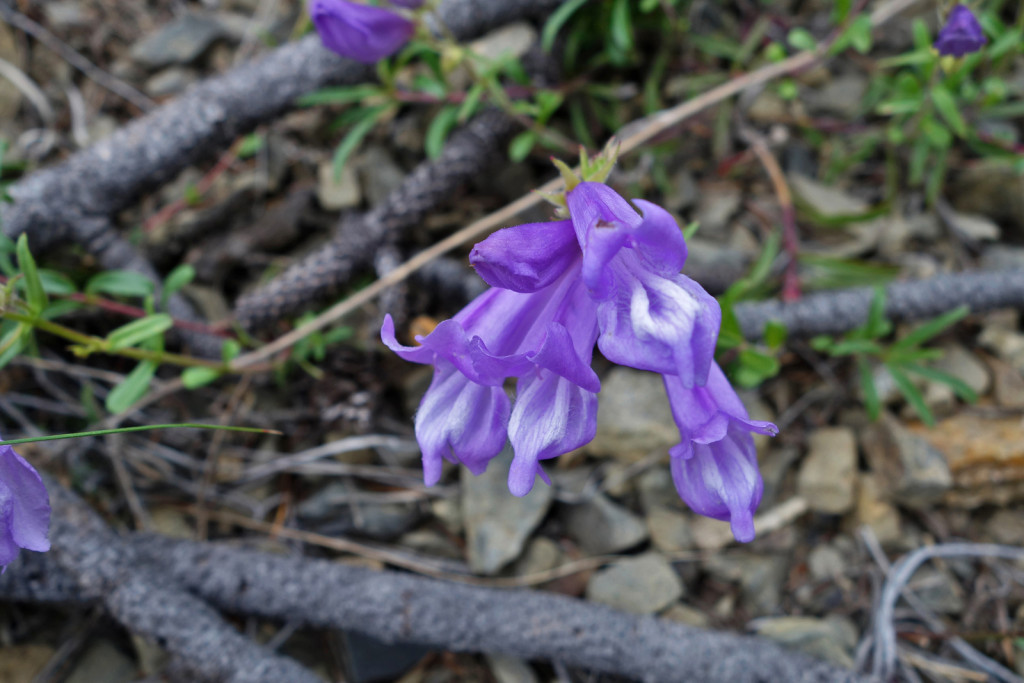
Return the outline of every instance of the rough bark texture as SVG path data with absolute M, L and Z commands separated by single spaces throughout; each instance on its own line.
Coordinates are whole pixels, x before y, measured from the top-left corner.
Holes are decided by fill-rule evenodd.
M 26 553 L 0 579 L 0 596 L 8 599 L 71 602 L 101 598 L 130 629 L 165 630 L 177 629 L 179 610 L 154 601 L 182 605 L 178 585 L 222 610 L 317 627 L 356 630 L 386 641 L 416 642 L 454 651 L 498 652 L 524 658 L 556 660 L 568 665 L 652 681 L 692 680 L 704 683 L 863 682 L 871 679 L 789 651 L 764 639 L 692 628 L 669 621 L 632 615 L 587 602 L 541 591 L 493 589 L 450 583 L 392 571 L 379 571 L 308 558 L 279 556 L 214 544 L 174 540 L 154 535 L 133 535 L 121 542 L 107 530 L 99 531 L 78 512 L 54 531 L 55 551 L 82 559 L 70 564 L 58 554 L 45 555 Z M 108 578 L 129 554 L 136 562 L 131 576 L 159 575 L 162 584 L 144 589 L 118 587 Z M 204 634 L 202 619 L 187 618 L 184 626 L 197 638 L 223 638 L 222 633 Z M 72 583 L 69 573 L 84 578 Z M 117 598 L 106 596 L 113 589 Z
M 986 272 L 969 272 L 941 275 L 926 280 L 894 283 L 886 287 L 886 317 L 894 321 L 917 320 L 938 315 L 965 304 L 976 313 L 1002 308 L 1024 306 L 1024 269 Z M 736 305 L 735 311 L 744 335 L 750 339 L 760 339 L 767 322 L 774 320 L 783 323 L 791 336 L 810 336 L 820 334 L 835 334 L 852 330 L 866 322 L 874 292 L 872 287 L 809 294 L 796 302 L 786 303 L 777 300 Z

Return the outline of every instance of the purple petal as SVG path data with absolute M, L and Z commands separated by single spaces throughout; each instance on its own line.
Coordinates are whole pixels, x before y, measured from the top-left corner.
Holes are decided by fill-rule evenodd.
M 749 433 L 734 426 L 722 440 L 707 444 L 693 444 L 693 457 L 688 459 L 673 457 L 670 462 L 673 480 L 682 499 L 697 513 L 712 518 L 730 522 L 734 536 L 741 542 L 750 542 L 754 537 L 753 515 L 759 505 L 763 491 L 763 481 L 759 472 L 753 440 Z
M 314 0 L 310 8 L 311 17 L 325 47 L 342 56 L 366 63 L 374 63 L 395 53 L 407 43 L 415 31 L 414 23 L 386 9 L 342 0 Z
M 581 253 L 569 220 L 525 224 L 497 231 L 475 246 L 469 257 L 478 274 L 491 286 L 508 289 L 518 292 L 535 292 L 551 284 L 570 268 Z
M 568 207 L 577 239 L 583 251 L 583 280 L 595 299 L 602 300 L 613 295 L 613 284 L 607 273 L 606 266 L 629 241 L 632 230 L 641 224 L 643 219 L 620 195 L 605 184 L 584 181 L 566 195 Z
M 988 42 L 980 24 L 970 9 L 962 5 L 957 5 L 952 10 L 946 23 L 940 31 L 933 47 L 942 55 L 960 57 L 979 50 Z
M 597 398 L 596 394 L 552 373 L 542 371 L 537 375 L 521 378 L 517 386 L 517 397 L 509 423 L 508 434 L 515 453 L 509 476 L 509 489 L 513 495 L 523 496 L 529 493 L 537 475 L 545 477 L 538 460 L 556 457 L 592 441 L 596 432 Z
M 671 450 L 673 456 L 688 458 L 693 453 L 688 442 L 709 443 L 723 439 L 732 423 L 742 429 L 772 436 L 778 433 L 777 427 L 769 422 L 750 420 L 747 411 L 717 363 L 712 363 L 706 384 L 701 387 L 684 387 L 678 376 L 664 374 L 663 379 L 674 419 L 681 433 L 683 443 Z
M 50 517 L 50 508 L 48 494 L 41 478 L 34 468 L 9 446 L 0 446 L 0 480 L 8 487 L 10 494 L 7 502 L 0 504 L 5 507 L 9 505 L 9 512 L 3 513 L 6 523 L 6 529 L 0 527 L 0 536 L 8 532 L 16 545 L 25 549 L 42 552 L 49 550 L 50 544 L 47 537 Z
M 510 411 L 510 401 L 502 386 L 484 386 L 471 382 L 450 364 L 442 363 L 436 367 L 432 382 L 423 398 L 415 419 L 415 433 L 422 452 L 425 483 L 429 486 L 439 482 L 443 459 L 464 464 L 475 474 L 483 473 L 489 461 L 501 451 L 507 440 L 507 427 Z
M 633 246 L 655 273 L 665 276 L 677 275 L 684 266 L 687 255 L 687 247 L 681 230 L 675 218 L 663 208 L 647 201 L 635 199 L 634 203 L 643 214 L 643 221 L 637 228 L 633 236 Z
M 677 375 L 685 387 L 704 384 L 710 368 L 721 320 L 721 312 L 717 301 L 692 280 L 680 274 L 665 278 L 646 269 L 635 254 L 623 254 L 611 267 L 615 280 L 615 297 L 598 304 L 598 317 L 601 333 L 598 343 L 603 354 L 611 361 L 639 369 Z

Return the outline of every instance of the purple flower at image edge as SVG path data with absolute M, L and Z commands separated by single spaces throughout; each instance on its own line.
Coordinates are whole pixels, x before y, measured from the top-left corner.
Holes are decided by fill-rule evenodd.
M 676 220 L 660 206 L 634 199 L 638 211 L 605 184 L 584 181 L 567 193 L 568 219 L 501 229 L 474 247 L 469 260 L 491 288 L 410 348 L 398 344 L 390 316 L 384 321 L 382 340 L 405 360 L 435 365 L 434 379 L 416 415 L 416 436 L 423 452 L 425 482 L 430 485 L 440 480 L 443 459 L 464 464 L 476 475 L 503 449 L 507 437 L 514 451 L 508 486 L 514 495 L 528 494 L 538 476 L 548 481 L 538 461 L 559 456 L 591 441 L 596 433 L 598 378 L 590 367 L 594 343 L 614 363 L 662 374 L 681 436 L 681 444 L 672 449 L 672 475 L 682 498 L 698 513 L 731 522 L 737 539 L 748 542 L 753 536 L 752 516 L 763 491 L 751 431 L 774 435 L 778 430 L 769 423 L 752 421 L 712 356 L 722 316 L 717 302 L 696 283 L 679 272 L 686 258 L 686 245 Z M 515 404 L 502 388 L 506 377 L 518 377 Z
M 21 549 L 43 552 L 51 548 L 47 537 L 51 511 L 47 492 L 40 476 L 32 466 L 14 451 L 10 445 L 0 446 L 0 565 L 4 568 L 15 559 Z
M 967 54 L 979 51 L 987 42 L 980 24 L 970 9 L 963 5 L 956 5 L 952 10 L 945 24 L 940 31 L 933 47 L 943 56 L 961 57 Z
M 373 6 L 363 5 L 345 0 L 314 0 L 310 8 L 311 17 L 325 47 L 338 54 L 365 63 L 372 64 L 397 52 L 410 40 L 415 31 L 415 23 L 389 10 Z

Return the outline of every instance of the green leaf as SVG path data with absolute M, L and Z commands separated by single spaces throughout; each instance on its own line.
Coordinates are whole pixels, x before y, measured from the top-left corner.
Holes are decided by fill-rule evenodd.
M 146 393 L 155 375 L 157 365 L 154 361 L 146 360 L 141 362 L 125 377 L 124 381 L 114 387 L 107 396 L 105 403 L 106 409 L 113 414 L 119 414 L 127 410 Z
M 555 40 L 560 30 L 574 13 L 588 1 L 586 0 L 570 0 L 562 4 L 554 11 L 545 23 L 541 33 L 542 47 L 545 52 L 550 52 L 553 46 Z
M 536 143 L 537 139 L 536 134 L 532 131 L 527 130 L 517 135 L 511 142 L 509 146 L 509 155 L 511 160 L 517 163 L 523 161 L 529 154 Z
M 194 280 L 196 273 L 195 268 L 189 264 L 180 264 L 168 274 L 164 282 L 161 298 L 161 307 L 166 308 L 168 299 Z
M 264 136 L 258 133 L 251 133 L 243 138 L 238 147 L 236 154 L 239 159 L 247 159 L 254 156 L 264 148 L 266 142 Z
M 861 387 L 864 397 L 865 407 L 871 420 L 877 420 L 881 413 L 882 405 L 877 391 L 871 366 L 868 360 L 861 355 L 857 360 L 858 373 Z
M 837 342 L 831 346 L 830 353 L 834 356 L 842 356 L 858 354 L 878 354 L 882 351 L 879 344 L 871 340 L 865 339 L 845 339 Z
M 159 313 L 132 321 L 114 330 L 107 335 L 106 339 L 112 351 L 128 347 L 165 332 L 173 326 L 173 319 L 167 314 Z
M 154 290 L 154 284 L 148 277 L 132 271 L 118 270 L 100 272 L 88 280 L 85 286 L 85 292 L 92 294 L 104 294 L 116 296 L 135 297 L 145 297 L 151 295 Z
M 32 335 L 32 327 L 24 323 L 14 323 L 11 321 L 5 321 L 3 326 L 7 328 L 5 332 L 0 336 L 0 368 L 5 367 L 11 360 L 17 356 L 24 347 L 26 340 Z
M 891 332 L 892 326 L 890 322 L 885 318 L 886 292 L 883 287 L 876 287 L 869 308 L 868 319 L 865 326 L 865 334 L 868 339 L 878 339 L 885 336 Z
M 432 159 L 437 159 L 442 152 L 445 140 L 456 124 L 460 110 L 453 106 L 445 106 L 435 116 L 428 127 L 424 141 L 424 146 L 427 156 Z M 481 87 L 478 92 L 484 92 Z
M 938 335 L 968 315 L 970 308 L 966 305 L 962 305 L 921 325 L 892 345 L 891 349 L 895 351 L 911 349 L 917 347 Z
M 818 335 L 809 339 L 809 344 L 813 350 L 821 352 L 828 352 L 833 348 L 835 341 L 833 338 L 827 335 Z
M 241 345 L 236 339 L 227 339 L 222 343 L 221 352 L 221 356 L 224 363 L 229 363 L 239 355 L 241 351 Z
M 956 134 L 961 137 L 966 137 L 968 132 L 967 125 L 960 112 L 959 107 L 953 94 L 942 84 L 937 84 L 931 90 L 931 98 L 937 109 Z
M 182 373 L 181 378 L 183 386 L 188 389 L 196 389 L 209 384 L 213 382 L 221 376 L 221 373 L 215 369 L 206 367 L 192 367 L 185 369 Z
M 814 50 L 817 46 L 817 42 L 811 33 L 805 29 L 801 28 L 794 28 L 789 33 L 787 37 L 787 42 L 795 48 L 799 50 L 809 51 Z
M 361 142 L 377 123 L 390 109 L 390 105 L 381 105 L 375 107 L 359 110 L 363 113 L 361 118 L 352 126 L 337 147 L 332 162 L 333 175 L 336 181 L 340 179 L 341 170 L 349 157 L 355 150 Z
M 745 367 L 766 379 L 775 376 L 779 371 L 781 366 L 779 360 L 773 356 L 754 349 L 745 349 L 740 351 L 738 357 L 741 364 Z
M 44 291 L 48 294 L 55 295 L 69 295 L 77 292 L 77 288 L 72 280 L 62 273 L 49 269 L 40 269 L 38 270 Z
M 26 233 L 22 233 L 17 240 L 16 250 L 19 266 L 24 276 L 26 291 L 26 300 L 28 308 L 32 315 L 39 315 L 47 305 L 48 299 L 44 289 L 40 275 L 28 246 L 28 237 Z
M 923 421 L 929 426 L 934 426 L 935 422 L 934 416 L 926 404 L 921 393 L 901 368 L 887 363 L 886 367 L 889 371 L 896 385 L 907 400 L 909 404 L 913 407 Z
M 946 384 L 963 400 L 969 403 L 975 403 L 978 399 L 978 395 L 973 389 L 962 380 L 950 374 L 943 371 L 918 365 L 913 363 L 905 363 L 898 366 L 901 368 L 931 380 Z
M 612 9 L 611 19 L 609 27 L 611 40 L 614 45 L 620 49 L 628 52 L 634 47 L 632 22 L 630 12 L 630 0 L 615 0 Z
M 764 334 L 764 341 L 767 346 L 772 349 L 778 349 L 782 347 L 786 340 L 788 335 L 788 330 L 783 324 L 775 320 L 771 320 L 765 325 Z
M 329 87 L 301 96 L 297 101 L 298 106 L 311 106 L 331 104 L 346 104 L 362 101 L 382 91 L 378 85 L 359 85 L 357 86 L 347 86 Z

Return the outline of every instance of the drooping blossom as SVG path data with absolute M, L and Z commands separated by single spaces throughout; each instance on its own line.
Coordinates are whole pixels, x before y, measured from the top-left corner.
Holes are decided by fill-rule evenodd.
M 779 431 L 772 423 L 750 419 L 744 406 L 717 363 L 713 363 L 705 386 L 686 388 L 674 375 L 664 375 L 664 382 L 673 416 L 682 437 L 681 443 L 670 449 L 672 477 L 680 496 L 693 510 L 705 516 L 730 522 L 735 538 L 745 542 L 754 538 L 753 515 L 759 505 L 763 491 L 763 482 L 759 470 L 751 432 L 774 436 Z
M 32 466 L 14 451 L 10 445 L 0 446 L 0 567 L 5 567 L 15 559 L 21 549 L 43 552 L 49 550 L 50 544 L 47 537 L 50 517 L 50 506 L 47 492 L 40 476 Z
M 717 302 L 696 283 L 679 272 L 686 258 L 686 244 L 676 221 L 662 208 L 639 199 L 630 204 L 602 182 L 581 182 L 565 193 L 569 219 L 527 224 L 500 230 L 474 247 L 469 260 L 491 288 L 410 348 L 397 343 L 392 319 L 386 317 L 381 336 L 386 345 L 408 361 L 435 365 L 434 377 L 416 416 L 416 434 L 423 453 L 426 484 L 440 480 L 442 459 L 465 464 L 473 473 L 481 473 L 509 439 L 514 452 L 508 487 L 515 496 L 529 493 L 537 476 L 547 480 L 540 463 L 588 443 L 596 433 L 598 378 L 590 367 L 594 343 L 612 362 L 662 374 L 681 434 L 681 444 L 672 450 L 672 472 L 681 495 L 698 513 L 730 521 L 739 540 L 753 538 L 752 513 L 759 502 L 762 486 L 750 432 L 775 433 L 772 424 L 752 421 L 712 358 L 722 316 Z M 518 378 L 514 404 L 501 386 L 509 376 Z
M 311 17 L 325 47 L 342 56 L 370 64 L 374 63 L 397 52 L 408 42 L 415 32 L 415 23 L 396 13 L 380 7 L 360 4 L 346 0 L 313 0 L 310 9 Z
M 987 41 L 980 24 L 970 9 L 963 5 L 958 4 L 952 9 L 946 22 L 940 31 L 934 45 L 940 55 L 947 56 L 962 57 L 967 54 L 979 51 Z

